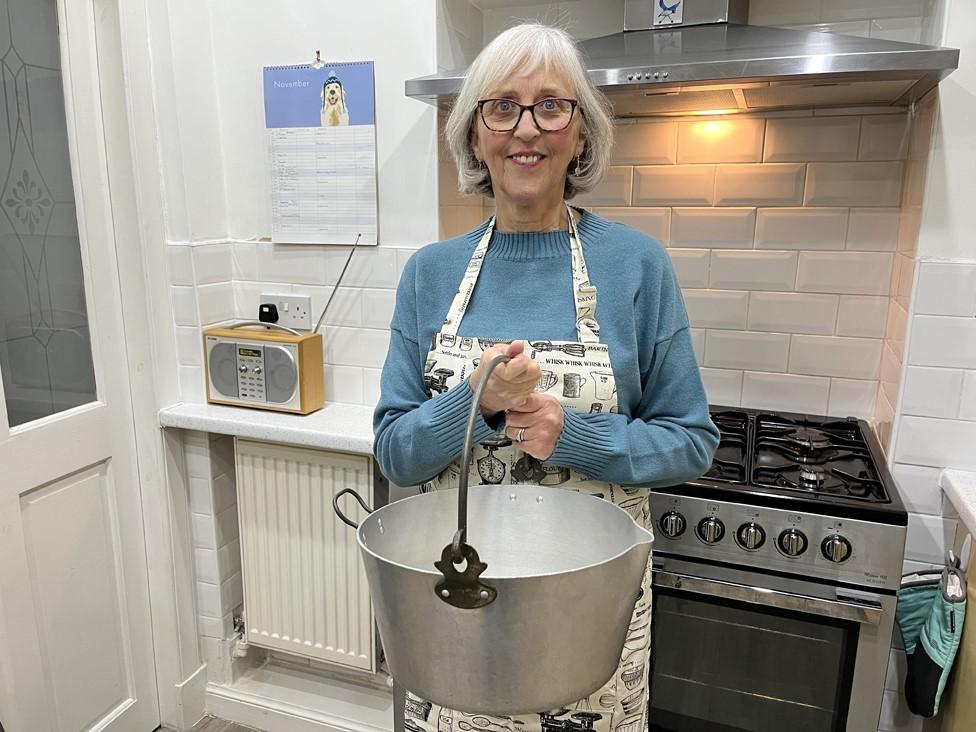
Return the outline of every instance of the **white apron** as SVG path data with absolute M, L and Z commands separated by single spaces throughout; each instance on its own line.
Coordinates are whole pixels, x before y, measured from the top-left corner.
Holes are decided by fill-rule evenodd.
M 474 714 L 440 707 L 407 692 L 406 728 L 415 732 L 574 732 L 585 729 L 600 732 L 641 732 L 648 728 L 648 682 L 650 645 L 651 593 L 649 562 L 618 668 L 609 681 L 590 696 L 571 704 L 565 709 L 508 717 Z M 536 391 L 551 394 L 567 409 L 588 413 L 617 411 L 616 387 L 607 344 L 599 342 L 599 327 L 595 319 L 597 290 L 590 283 L 575 221 L 570 210 L 569 226 L 578 341 L 529 340 L 525 352 L 538 362 L 543 372 Z M 475 447 L 469 475 L 469 485 L 535 483 L 582 491 L 605 498 L 627 510 L 641 526 L 650 529 L 649 491 L 590 479 L 573 469 L 546 465 L 521 450 L 502 432 Z M 472 256 L 441 331 L 435 335 L 426 362 L 424 381 L 429 396 L 448 390 L 466 378 L 477 365 L 483 351 L 501 341 L 458 335 L 458 330 L 475 287 L 494 228 L 493 218 Z M 425 491 L 458 487 L 460 459 L 421 487 Z M 527 665 L 538 661 L 525 658 Z

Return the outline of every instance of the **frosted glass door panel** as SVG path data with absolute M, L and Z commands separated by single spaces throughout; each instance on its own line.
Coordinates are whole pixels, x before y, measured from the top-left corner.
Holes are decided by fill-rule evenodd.
M 0 0 L 0 69 L 4 93 L 0 101 L 0 317 L 0 366 L 9 423 L 12 427 L 95 400 L 96 396 L 83 268 L 70 165 L 55 2 L 51 0 Z

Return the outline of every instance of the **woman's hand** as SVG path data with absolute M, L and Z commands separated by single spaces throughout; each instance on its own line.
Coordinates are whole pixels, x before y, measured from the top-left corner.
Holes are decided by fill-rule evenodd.
M 541 370 L 538 364 L 523 354 L 525 341 L 515 341 L 510 344 L 500 344 L 486 349 L 481 356 L 478 367 L 474 370 L 469 378 L 471 389 L 475 389 L 483 377 L 483 370 L 493 357 L 503 353 L 512 359 L 509 361 L 498 364 L 491 373 L 479 403 L 484 417 L 489 418 L 500 412 L 522 407 L 533 393 L 541 375 Z
M 550 395 L 533 393 L 521 407 L 509 410 L 506 419 L 506 435 L 512 439 L 520 450 L 540 460 L 546 460 L 552 455 L 564 425 L 564 415 L 562 407 L 556 399 Z M 520 430 L 522 439 L 518 441 Z

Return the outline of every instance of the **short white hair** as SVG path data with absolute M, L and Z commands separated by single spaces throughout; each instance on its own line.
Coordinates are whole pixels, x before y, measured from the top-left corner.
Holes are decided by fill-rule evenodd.
M 581 50 L 571 36 L 561 29 L 536 23 L 525 23 L 506 30 L 485 47 L 471 65 L 445 125 L 445 138 L 458 169 L 458 186 L 462 194 L 494 196 L 489 171 L 476 159 L 472 146 L 472 133 L 477 120 L 477 103 L 486 92 L 517 71 L 530 73 L 540 68 L 557 75 L 568 82 L 578 103 L 584 147 L 579 157 L 578 174 L 575 158 L 567 173 L 564 195 L 566 199 L 594 188 L 602 178 L 609 164 L 613 142 L 613 125 L 610 102 L 593 84 L 587 73 Z

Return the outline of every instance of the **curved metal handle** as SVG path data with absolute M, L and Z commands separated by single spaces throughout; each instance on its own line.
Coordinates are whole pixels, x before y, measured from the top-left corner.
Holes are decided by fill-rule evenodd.
M 485 371 L 480 381 L 475 387 L 467 422 L 461 461 L 461 472 L 459 485 L 458 528 L 452 543 L 452 557 L 459 562 L 461 557 L 460 544 L 466 541 L 468 474 L 471 456 L 474 431 L 478 413 L 480 408 L 479 403 L 491 373 L 498 364 L 508 361 L 512 358 L 504 354 L 499 354 L 491 359 L 485 366 Z
M 234 329 L 246 326 L 260 326 L 282 330 L 300 337 L 303 335 L 300 331 L 273 323 L 269 323 L 261 321 L 256 321 L 250 320 L 248 321 L 242 321 L 226 327 L 229 329 Z
M 337 493 L 332 500 L 334 511 L 343 522 L 354 529 L 358 529 L 358 525 L 347 517 L 340 508 L 338 502 L 341 497 L 346 494 L 351 494 L 358 502 L 363 509 L 370 515 L 373 511 L 365 502 L 363 498 L 352 488 L 345 488 Z

